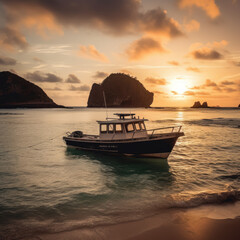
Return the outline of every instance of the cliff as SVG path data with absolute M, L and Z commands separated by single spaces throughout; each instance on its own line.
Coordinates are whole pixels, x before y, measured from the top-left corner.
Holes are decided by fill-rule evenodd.
M 103 92 L 105 93 L 106 102 L 108 107 L 150 107 L 153 101 L 153 93 L 146 90 L 144 86 L 136 79 L 125 74 L 121 73 L 115 73 L 110 75 L 100 84 L 94 83 L 90 92 L 88 100 L 88 107 L 105 107 L 104 101 Z
M 40 87 L 22 78 L 17 75 L 7 71 L 5 72 L 0 72 L 0 108 L 53 108 L 62 107 L 53 102 Z
M 196 102 L 195 102 L 193 106 L 190 108 L 209 108 L 208 105 L 208 103 L 207 102 L 203 102 L 203 104 L 202 104 L 198 101 Z

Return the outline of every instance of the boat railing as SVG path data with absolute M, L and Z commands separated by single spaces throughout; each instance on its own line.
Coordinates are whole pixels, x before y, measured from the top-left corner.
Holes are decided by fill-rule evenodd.
M 170 126 L 172 127 L 168 127 L 158 128 L 146 130 L 147 132 L 151 132 L 149 134 L 150 137 L 152 137 L 156 131 L 161 131 L 159 132 L 166 130 L 166 129 L 170 129 L 171 134 L 172 133 L 174 132 L 179 133 L 181 130 L 182 126 Z M 164 133 L 166 133 L 165 131 Z

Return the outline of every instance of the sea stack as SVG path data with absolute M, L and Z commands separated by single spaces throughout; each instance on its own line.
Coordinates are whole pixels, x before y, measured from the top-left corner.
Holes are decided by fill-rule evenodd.
M 64 107 L 59 105 L 58 105 L 50 98 L 47 95 L 41 88 L 34 84 L 17 75 L 7 71 L 3 71 L 5 72 L 0 72 L 0 108 L 53 108 Z
M 154 94 L 145 89 L 142 83 L 140 83 L 137 79 L 125 74 L 121 73 L 113 73 L 106 78 L 101 84 L 94 83 L 90 92 L 88 100 L 88 107 L 105 107 L 104 98 L 104 94 L 106 101 L 107 107 L 150 107 L 153 101 Z
M 195 102 L 191 108 L 209 108 L 208 105 L 208 103 L 207 102 L 203 102 L 203 104 L 202 104 L 198 101 L 196 102 Z
M 207 102 L 203 102 L 202 106 L 200 107 L 204 108 L 208 108 L 208 103 Z
M 196 101 L 192 107 L 193 108 L 201 108 L 201 104 L 198 100 L 197 103 Z

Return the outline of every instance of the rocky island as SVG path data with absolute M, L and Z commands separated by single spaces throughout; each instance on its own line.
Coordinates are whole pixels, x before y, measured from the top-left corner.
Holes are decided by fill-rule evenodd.
M 130 76 L 126 74 L 120 73 L 112 73 L 100 84 L 93 83 L 89 96 L 88 101 L 88 107 L 105 107 L 104 98 L 104 93 L 105 96 L 107 107 L 150 107 L 153 101 L 154 94 L 145 89 L 142 83 L 140 83 L 137 79 Z
M 56 104 L 51 98 L 50 99 L 47 95 L 41 88 L 34 84 L 17 75 L 7 71 L 3 71 L 5 72 L 0 72 L 0 108 L 53 108 L 64 107 Z
M 193 106 L 190 108 L 209 108 L 208 105 L 208 103 L 207 102 L 203 102 L 203 104 L 202 104 L 198 101 L 196 102 L 195 102 Z

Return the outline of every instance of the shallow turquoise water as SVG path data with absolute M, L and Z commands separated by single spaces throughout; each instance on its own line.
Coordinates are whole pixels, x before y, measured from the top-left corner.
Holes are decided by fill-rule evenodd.
M 106 114 L 104 109 L 92 109 L 80 108 L 70 109 L 0 110 L 0 237 L 19 238 L 33 235 L 39 232 L 56 232 L 97 225 L 137 219 L 160 212 L 165 208 L 192 207 L 208 203 L 221 203 L 240 199 L 240 111 L 236 109 L 182 109 L 178 108 L 152 109 L 108 109 L 109 117 L 114 112 L 135 112 L 142 117 L 148 118 L 147 128 L 182 125 L 185 136 L 180 138 L 168 160 L 142 159 L 112 156 L 86 152 L 67 148 L 61 137 L 68 131 L 80 130 L 90 134 L 98 134 L 97 120 L 103 120 Z

